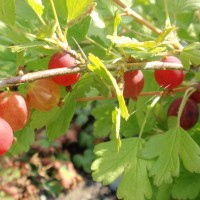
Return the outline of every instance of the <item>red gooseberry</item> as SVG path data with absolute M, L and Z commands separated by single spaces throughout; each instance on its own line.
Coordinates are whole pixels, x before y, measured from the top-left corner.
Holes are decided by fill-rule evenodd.
M 0 117 L 7 121 L 10 125 L 12 127 L 13 131 L 16 131 L 22 129 L 26 124 L 28 116 L 28 111 L 26 102 L 23 96 L 17 92 L 7 91 L 0 93 Z
M 59 85 L 55 83 L 52 79 L 48 78 L 44 79 L 40 79 L 28 84 L 26 90 L 26 99 L 29 105 L 35 109 L 41 111 L 46 111 L 50 110 L 56 106 L 59 103 L 60 99 L 60 90 Z
M 183 82 L 184 78 L 184 72 L 180 70 L 155 70 L 154 72 L 154 76 L 156 81 L 161 87 L 166 89 L 168 90 L 173 89 L 179 86 Z M 177 58 L 173 56 L 169 56 L 162 59 L 162 62 L 179 63 L 181 63 L 181 61 Z
M 1 118 L 0 119 L 0 156 L 1 156 L 7 152 L 10 148 L 12 146 L 13 140 L 13 132 L 11 127 L 8 123 L 8 122 Z
M 133 71 L 128 71 L 124 73 L 124 87 L 123 94 L 125 98 L 133 98 L 131 99 L 136 100 L 138 96 L 142 90 L 144 85 L 144 78 L 143 74 L 141 70 L 135 70 Z
M 197 104 L 193 101 L 194 100 L 188 99 L 183 110 L 180 120 L 180 125 L 183 129 L 187 130 L 191 128 L 197 123 L 199 114 L 198 108 Z M 171 103 L 169 108 L 168 111 L 168 116 L 176 116 L 178 115 L 178 111 L 181 103 L 182 102 L 182 98 L 177 98 L 179 99 L 176 99 Z
M 77 66 L 75 58 L 72 57 L 72 56 L 65 52 L 56 52 L 51 58 L 48 64 L 48 69 L 64 68 L 64 67 L 68 68 Z M 52 77 L 52 80 L 56 83 L 63 86 L 69 86 L 77 82 L 80 76 L 80 74 L 79 73 L 75 73 L 73 74 L 69 74 L 57 76 Z

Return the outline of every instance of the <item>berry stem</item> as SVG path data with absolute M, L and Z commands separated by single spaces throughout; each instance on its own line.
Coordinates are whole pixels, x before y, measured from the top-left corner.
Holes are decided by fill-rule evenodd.
M 182 101 L 180 105 L 180 107 L 178 111 L 178 118 L 177 116 L 178 120 L 178 124 L 180 127 L 180 121 L 182 114 L 183 110 L 188 99 L 191 95 L 192 93 L 196 91 L 197 90 L 193 87 L 189 87 L 186 91 L 183 97 Z
M 158 96 L 154 98 L 153 101 L 149 107 L 149 108 L 146 113 L 141 127 L 140 129 L 139 138 L 143 137 L 142 136 L 143 130 L 144 132 L 145 125 L 149 116 L 149 115 L 156 104 L 160 99 L 160 97 Z

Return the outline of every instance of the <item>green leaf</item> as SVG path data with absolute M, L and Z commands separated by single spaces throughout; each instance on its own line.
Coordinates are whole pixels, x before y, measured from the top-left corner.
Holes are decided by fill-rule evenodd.
M 57 25 L 55 21 L 53 21 L 49 22 L 50 23 L 44 25 L 38 30 L 37 37 L 38 39 L 51 38 L 55 32 L 57 27 Z
M 95 181 L 101 182 L 105 185 L 109 184 L 113 182 L 122 174 L 122 178 L 120 184 L 118 188 L 117 195 L 119 199 L 130 200 L 141 200 L 150 199 L 152 195 L 152 190 L 150 182 L 148 177 L 147 170 L 149 162 L 138 157 L 138 154 L 141 149 L 144 142 L 143 140 L 136 138 L 129 139 L 122 139 L 122 146 L 119 152 L 116 148 L 116 144 L 115 141 L 106 142 L 98 145 L 95 147 L 94 151 L 97 157 L 97 159 L 93 162 L 92 166 L 92 170 L 94 171 L 92 175 Z
M 142 131 L 143 128 L 143 132 L 147 132 L 152 131 L 152 130 L 155 126 L 156 121 L 155 110 L 155 106 L 160 99 L 158 96 L 155 96 L 151 98 L 147 97 L 139 98 L 136 103 L 136 114 L 138 123 Z
M 28 151 L 35 140 L 35 135 L 34 130 L 29 126 L 27 126 L 21 130 L 14 133 L 14 138 L 15 136 L 17 140 L 16 143 L 14 143 L 9 151 L 12 154 L 17 155 L 21 153 L 26 152 Z
M 99 138 L 106 137 L 111 133 L 112 127 L 112 117 L 110 113 L 112 113 L 113 109 L 114 109 L 115 105 L 113 105 L 113 101 L 111 104 L 107 104 L 99 105 L 92 110 L 92 114 L 95 118 L 94 126 L 94 130 L 93 135 L 94 133 L 95 137 L 101 137 Z
M 116 44 L 117 47 L 120 47 L 129 49 L 133 50 L 131 52 L 132 57 L 141 59 L 148 58 L 155 56 L 160 53 L 166 50 L 166 48 L 165 46 L 161 46 L 162 44 L 163 43 L 159 44 L 155 41 L 150 41 L 140 42 L 134 38 L 131 39 L 131 38 L 123 36 L 110 36 L 110 35 L 106 37 L 112 41 L 112 42 Z M 160 41 L 163 38 L 159 38 Z M 161 37 L 163 37 L 162 35 Z M 130 52 L 129 53 L 130 55 Z
M 75 46 L 75 42 L 74 42 L 73 38 L 79 43 L 84 39 L 87 34 L 90 24 L 91 17 L 87 17 L 80 22 L 81 23 L 76 24 L 68 29 L 67 36 L 68 41 L 71 46 Z
M 116 11 L 114 20 L 113 35 L 113 36 L 117 36 L 117 29 L 121 21 L 121 17 L 117 11 Z M 111 50 L 114 43 L 115 42 L 111 42 L 111 43 L 108 48 L 107 50 L 107 54 L 109 54 L 110 50 Z
M 175 180 L 175 184 L 173 186 L 172 190 L 172 194 L 173 198 L 177 199 L 181 199 L 185 200 L 190 199 L 194 199 L 199 195 L 200 191 L 200 174 L 192 173 L 187 172 L 189 171 L 185 171 L 179 174 L 181 175 Z
M 184 13 L 191 12 L 195 10 L 198 10 L 200 6 L 200 1 L 198 0 L 169 0 L 167 1 L 169 8 L 169 10 L 175 13 L 175 14 Z
M 74 116 L 75 111 L 76 107 L 76 101 L 74 93 L 68 93 L 67 97 L 66 97 L 64 105 L 61 109 L 58 116 L 56 117 L 52 123 L 47 126 L 47 135 L 50 140 L 53 140 L 58 137 L 65 133 L 69 127 L 71 121 L 73 116 Z
M 169 200 L 171 199 L 171 195 L 172 185 L 170 184 L 165 184 L 161 185 L 158 189 L 156 196 L 156 200 Z M 154 200 L 153 198 L 152 200 Z
M 16 12 L 15 7 L 15 0 L 9 0 L 9 3 L 8 0 L 0 0 L 0 20 L 4 21 L 7 25 L 8 24 L 12 26 L 15 25 L 15 16 Z
M 195 42 L 187 46 L 181 51 L 180 58 L 182 62 L 185 69 L 189 69 L 191 64 L 195 66 L 196 65 L 200 65 L 200 42 Z
M 26 63 L 26 67 L 27 69 L 32 71 L 41 70 L 45 70 L 49 67 L 47 65 L 50 59 L 50 56 L 46 56 L 41 58 L 38 56 L 36 58 L 36 55 L 34 60 L 30 60 L 30 61 Z
M 32 8 L 39 18 L 41 18 L 43 13 L 44 7 L 42 4 L 42 1 L 40 0 L 26 0 L 26 1 L 31 8 Z
M 118 151 L 119 151 L 119 150 L 121 147 L 120 131 L 120 130 L 121 114 L 119 109 L 117 108 L 116 107 L 114 111 L 113 109 L 112 116 L 112 121 L 113 125 L 112 128 L 112 132 L 116 141 L 116 143 Z
M 134 114 L 131 114 L 128 120 L 126 121 L 122 119 L 121 122 L 121 128 L 120 126 L 122 136 L 126 137 L 130 137 L 138 135 L 140 131 L 140 126 L 139 128 L 138 122 L 136 117 L 136 113 L 132 113 Z
M 93 86 L 94 78 L 90 73 L 85 73 L 83 74 L 82 74 L 80 79 L 79 80 L 77 84 L 76 83 L 73 89 L 73 92 L 76 97 L 76 98 L 80 98 L 88 95 L 85 95 L 91 91 L 91 87 Z
M 146 144 L 142 152 L 142 157 L 148 159 L 156 159 L 150 170 L 150 176 L 154 176 L 154 184 L 158 186 L 164 183 L 172 183 L 174 177 L 179 176 L 180 164 L 180 157 L 186 169 L 192 172 L 200 173 L 200 148 L 188 134 L 188 133 L 181 128 L 176 127 L 169 130 L 165 133 L 161 135 L 157 135 L 150 138 L 150 139 Z
M 191 172 L 200 173 L 200 148 L 197 144 L 187 132 L 183 129 L 181 129 L 180 135 L 181 133 L 180 141 L 179 154 L 182 160 L 184 166 L 187 170 Z
M 98 90 L 100 94 L 106 97 L 109 97 L 111 88 L 105 83 L 107 82 L 102 82 L 101 76 L 100 78 L 98 75 L 95 75 L 94 78 L 94 82 L 92 86 Z
M 88 68 L 96 74 L 101 77 L 103 83 L 103 81 L 104 81 L 108 83 L 109 85 L 113 86 L 117 95 L 118 100 L 120 109 L 121 111 L 121 116 L 127 120 L 129 116 L 129 114 L 124 100 L 122 92 L 119 88 L 117 83 L 115 79 L 112 75 L 106 68 L 102 62 L 101 62 L 99 58 L 94 56 L 95 55 L 89 54 L 89 59 L 92 63 L 93 64 L 88 64 Z
M 83 17 L 84 17 L 90 14 L 94 8 L 96 4 L 95 4 L 93 0 L 66 0 L 67 11 L 68 15 L 67 18 L 68 24 L 70 23 L 74 23 L 76 21 L 81 21 Z
M 157 44 L 159 44 L 163 42 L 165 40 L 167 36 L 169 36 L 170 33 L 172 33 L 172 31 L 177 27 L 173 26 L 172 27 L 166 28 L 160 33 L 156 41 Z
M 56 107 L 51 110 L 47 112 L 43 112 L 37 111 L 36 110 L 32 113 L 31 118 L 30 126 L 34 129 L 36 128 L 39 129 L 45 126 L 47 126 L 52 123 L 53 123 L 56 118 L 57 118 L 61 111 L 62 110 L 58 107 Z
M 130 37 L 120 36 L 107 36 L 108 40 L 109 39 L 116 44 L 117 44 L 118 47 L 125 47 L 133 49 L 141 49 L 139 50 L 150 49 L 155 48 L 157 45 L 158 44 L 154 41 L 150 41 L 140 42 L 133 38 L 134 39 L 128 38 Z
M 114 30 L 113 34 L 114 36 L 117 35 L 117 29 L 121 21 L 121 17 L 118 12 L 115 13 L 114 26 Z

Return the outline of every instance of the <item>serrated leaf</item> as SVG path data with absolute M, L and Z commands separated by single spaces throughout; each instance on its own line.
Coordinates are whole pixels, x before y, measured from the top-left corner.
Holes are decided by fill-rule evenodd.
M 172 194 L 173 198 L 178 199 L 186 200 L 189 199 L 194 199 L 199 195 L 200 191 L 200 174 L 192 173 L 187 172 L 189 171 L 185 171 L 179 174 L 181 175 L 176 179 L 172 189 Z
M 68 15 L 67 16 L 67 20 L 68 24 L 70 23 L 74 23 L 75 21 L 79 21 L 84 17 L 91 13 L 91 12 L 94 8 L 95 4 L 96 5 L 93 0 L 66 0 L 67 11 Z
M 117 36 L 117 29 L 121 21 L 121 17 L 117 11 L 115 13 L 114 23 L 113 32 L 113 36 Z M 110 50 L 111 50 L 114 43 L 113 41 L 112 41 L 107 50 L 107 54 L 109 54 Z
M 43 13 L 44 7 L 41 0 L 26 0 L 26 1 L 31 8 L 32 8 L 39 18 L 41 18 L 41 17 Z
M 74 93 L 68 93 L 68 94 L 65 101 L 64 105 L 59 113 L 59 115 L 55 118 L 53 122 L 47 126 L 47 135 L 50 140 L 53 140 L 58 137 L 65 133 L 69 127 L 71 121 L 73 116 L 74 116 L 76 105 L 76 99 Z
M 142 59 L 147 58 L 145 59 L 150 58 L 157 55 L 157 54 L 162 52 L 166 50 L 166 46 L 162 46 L 155 41 L 150 41 L 140 42 L 134 38 L 131 39 L 131 38 L 123 36 L 110 36 L 110 35 L 106 37 L 112 41 L 112 42 L 116 44 L 117 47 L 120 47 L 129 49 L 133 50 L 131 52 L 132 57 Z M 161 39 L 160 37 L 159 41 Z
M 174 177 L 179 176 L 180 164 L 180 157 L 184 165 L 187 170 L 194 172 L 200 173 L 200 148 L 188 134 L 188 133 L 181 128 L 177 127 L 169 130 L 165 133 L 161 135 L 157 135 L 150 138 L 150 139 L 146 144 L 142 152 L 142 157 L 148 159 L 156 159 L 150 170 L 150 175 L 154 177 L 154 184 L 158 186 L 164 183 L 171 183 Z
M 9 151 L 12 154 L 17 155 L 21 153 L 26 152 L 29 150 L 35 139 L 35 135 L 34 130 L 29 126 L 27 126 L 21 130 L 14 133 L 14 138 L 15 136 L 17 140 L 16 143 L 14 143 Z
M 0 0 L 0 20 L 4 21 L 7 24 L 11 25 L 15 25 L 15 16 L 16 12 L 15 7 L 15 0 L 9 0 L 9 3 L 8 0 Z
M 187 170 L 188 170 L 191 172 L 200 173 L 200 148 L 197 144 L 187 132 L 183 129 L 181 129 L 180 135 L 181 133 L 180 141 L 180 145 L 179 154 L 182 160 L 183 164 Z M 189 158 L 191 159 L 188 159 Z
M 107 38 L 111 40 L 113 42 L 119 47 L 125 47 L 133 49 L 141 49 L 139 50 L 150 49 L 155 48 L 157 45 L 158 44 L 154 41 L 150 41 L 140 42 L 133 38 L 133 39 L 127 37 L 121 36 L 107 36 Z
M 116 143 L 118 151 L 119 151 L 120 147 L 121 149 L 121 145 L 120 130 L 121 114 L 119 109 L 117 108 L 115 108 L 112 113 L 112 121 L 113 125 L 112 128 L 112 132 L 116 141 Z
M 133 38 L 132 40 L 131 38 L 124 36 L 113 36 L 109 35 L 106 37 L 112 41 L 112 42 L 118 44 L 116 45 L 120 45 L 134 43 L 139 42 L 137 40 Z
M 61 111 L 62 110 L 58 107 L 56 107 L 51 110 L 47 112 L 43 112 L 37 111 L 36 110 L 32 113 L 31 118 L 30 126 L 34 129 L 39 129 L 45 126 L 47 126 L 52 123 L 53 123 L 53 121 L 57 118 Z
M 101 77 L 102 81 L 103 83 L 103 81 L 107 82 L 110 86 L 113 86 L 117 95 L 119 105 L 121 112 L 121 116 L 127 120 L 129 116 L 129 114 L 124 100 L 122 92 L 119 88 L 117 83 L 115 79 L 112 75 L 106 68 L 102 62 L 101 62 L 99 58 L 94 56 L 95 55 L 89 54 L 89 59 L 92 63 L 93 64 L 88 64 L 88 68 L 100 77 Z
M 121 180 L 117 191 L 117 195 L 119 199 L 130 200 L 141 200 L 150 199 L 152 195 L 152 189 L 149 180 L 147 172 L 147 168 L 149 164 L 148 161 L 142 159 L 138 157 L 138 153 L 141 149 L 144 142 L 143 140 L 136 138 L 129 139 L 122 139 L 122 146 L 119 152 L 117 151 L 115 141 L 112 141 L 100 144 L 95 147 L 94 151 L 97 157 L 97 159 L 93 162 L 92 166 L 92 170 L 94 171 L 92 175 L 95 181 L 103 182 L 104 186 L 113 182 L 121 175 L 123 176 Z
M 185 47 L 184 48 L 181 52 L 180 57 L 181 60 L 185 69 L 189 69 L 191 64 L 195 66 L 196 65 L 200 65 L 200 42 L 195 42 Z

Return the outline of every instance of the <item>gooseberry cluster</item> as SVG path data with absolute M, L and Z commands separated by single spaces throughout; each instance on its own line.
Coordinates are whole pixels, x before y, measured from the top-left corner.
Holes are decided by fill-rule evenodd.
M 17 92 L 13 91 L 5 91 L 0 94 L 0 156 L 4 154 L 9 150 L 12 145 L 14 138 L 13 132 L 23 129 L 26 125 L 30 117 L 31 108 L 35 109 L 42 112 L 52 110 L 59 102 L 61 97 L 59 85 L 66 86 L 70 86 L 78 81 L 81 74 L 77 73 L 75 74 L 71 74 L 60 76 L 56 76 L 52 78 L 47 78 L 35 81 L 27 84 L 25 98 Z M 65 67 L 69 68 L 75 66 L 76 66 L 76 60 L 67 53 L 65 52 L 56 52 L 51 58 L 48 65 L 49 69 L 61 68 Z
M 0 156 L 7 152 L 12 145 L 14 139 L 13 132 L 20 130 L 25 127 L 30 117 L 32 108 L 41 112 L 49 111 L 59 104 L 61 96 L 60 90 L 60 86 L 70 86 L 78 81 L 80 74 L 78 73 L 56 76 L 50 78 L 46 78 L 34 81 L 27 84 L 25 97 L 15 91 L 5 91 L 0 94 Z M 125 98 L 130 98 L 136 101 L 144 86 L 144 77 L 141 70 L 126 71 L 123 76 L 124 87 L 123 90 L 123 94 Z M 181 127 L 186 130 L 192 128 L 197 122 L 199 113 L 197 103 L 200 103 L 200 90 L 198 90 L 194 93 L 193 93 L 186 103 L 181 116 L 180 123 Z M 154 75 L 155 79 L 159 86 L 167 90 L 171 90 L 181 85 L 184 79 L 184 72 L 177 70 L 155 70 Z M 71 68 L 77 65 L 75 58 L 65 52 L 56 52 L 49 61 L 48 65 L 48 69 L 65 68 Z M 182 98 L 178 98 L 173 101 L 169 107 L 168 112 L 168 116 L 177 116 L 180 105 L 182 101 Z M 162 59 L 163 62 L 180 63 L 180 59 L 170 56 Z
M 187 130 L 191 128 L 197 123 L 199 114 L 197 103 L 200 103 L 200 90 L 197 90 L 197 91 L 193 93 L 189 99 L 187 101 L 183 110 L 180 120 L 180 125 L 183 129 Z M 143 74 L 141 70 L 137 70 L 133 71 L 129 71 L 124 73 L 124 87 L 123 94 L 125 98 L 130 98 L 134 100 L 137 100 L 138 95 L 140 94 L 143 88 L 144 84 L 144 78 Z M 155 70 L 154 73 L 154 78 L 158 85 L 167 91 L 169 91 L 181 85 L 184 79 L 185 75 L 183 71 L 177 70 L 166 70 L 162 69 L 164 70 Z M 168 116 L 177 116 L 182 100 L 182 98 L 176 98 L 170 105 L 168 109 Z M 167 57 L 166 57 L 161 60 L 162 62 L 177 63 L 181 63 L 181 61 L 177 58 L 173 56 L 169 56 Z

